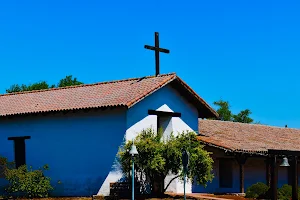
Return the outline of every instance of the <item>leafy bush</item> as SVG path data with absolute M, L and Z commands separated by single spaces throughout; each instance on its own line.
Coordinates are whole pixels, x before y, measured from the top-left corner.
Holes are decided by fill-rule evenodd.
M 283 200 L 290 200 L 292 197 L 292 186 L 290 185 L 285 184 L 280 188 L 278 190 L 278 199 Z M 300 187 L 298 187 L 298 198 L 300 198 Z
M 139 153 L 135 158 L 135 169 L 138 174 L 142 174 L 142 176 L 137 176 L 137 181 L 145 188 L 149 188 L 149 192 L 158 196 L 161 196 L 167 189 L 170 184 L 175 178 L 171 179 L 168 183 L 164 183 L 165 177 L 171 173 L 177 175 L 177 177 L 183 180 L 182 160 L 182 149 L 186 149 L 190 153 L 189 165 L 189 169 L 187 173 L 187 177 L 198 184 L 205 185 L 209 182 L 211 182 L 214 177 L 212 173 L 213 168 L 212 166 L 213 160 L 210 156 L 210 153 L 204 150 L 203 145 L 198 142 L 197 135 L 193 132 L 182 132 L 175 136 L 173 133 L 167 137 L 163 137 L 162 129 L 157 132 L 150 128 L 141 131 L 138 136 L 133 140 Z M 118 156 L 119 162 L 124 176 L 130 180 L 131 172 L 132 157 L 129 152 L 133 141 L 128 141 L 119 149 Z M 144 175 L 148 178 L 145 182 L 143 177 Z
M 44 171 L 49 169 L 47 165 L 43 166 L 43 168 L 42 169 L 34 170 L 30 166 L 28 170 L 27 165 L 23 165 L 16 169 L 12 169 L 8 168 L 5 171 L 5 177 L 8 181 L 9 183 L 6 189 L 6 190 L 10 196 L 21 196 L 29 198 L 40 197 L 38 198 L 44 197 L 48 197 L 49 191 L 53 189 L 50 183 L 50 178 L 44 176 Z
M 257 198 L 262 196 L 266 194 L 269 189 L 269 188 L 266 184 L 259 182 L 257 183 L 252 185 L 247 189 L 246 194 L 246 198 Z
M 285 184 L 280 188 L 278 190 L 278 199 L 283 200 L 290 200 L 292 197 L 292 187 L 289 185 Z

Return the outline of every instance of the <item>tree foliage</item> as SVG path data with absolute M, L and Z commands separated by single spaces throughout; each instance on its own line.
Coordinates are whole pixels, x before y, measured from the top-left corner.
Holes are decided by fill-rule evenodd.
M 248 109 L 244 110 L 240 111 L 241 112 L 236 115 L 231 116 L 233 117 L 233 121 L 236 122 L 248 123 L 252 123 L 253 121 L 253 119 L 248 116 L 253 113 Z
M 148 181 L 145 182 L 145 177 L 141 176 L 137 177 L 138 181 L 150 186 L 150 190 L 153 194 L 154 185 L 159 181 L 161 185 L 161 189 L 157 192 L 163 192 L 167 189 L 169 185 L 174 179 L 164 186 L 163 183 L 167 175 L 171 173 L 176 175 L 183 180 L 182 161 L 182 149 L 187 149 L 190 155 L 189 168 L 187 175 L 187 177 L 201 185 L 206 185 L 207 182 L 212 181 L 213 177 L 212 170 L 212 165 L 213 161 L 208 152 L 203 149 L 203 147 L 197 139 L 195 133 L 192 132 L 180 133 L 177 137 L 172 134 L 168 138 L 162 137 L 161 130 L 158 134 L 151 129 L 145 129 L 139 134 L 134 141 L 135 144 L 139 153 L 135 158 L 135 164 L 136 172 L 146 176 Z M 133 141 L 127 141 L 119 150 L 118 155 L 121 168 L 125 177 L 130 178 L 130 172 L 132 164 L 131 156 L 129 152 Z
M 60 80 L 58 84 L 58 87 L 64 87 L 76 85 L 79 85 L 84 84 L 76 79 L 78 78 L 72 78 L 72 75 L 68 75 L 70 76 L 67 76 L 63 79 Z
M 21 197 L 32 198 L 37 197 L 39 198 L 44 197 L 48 197 L 49 192 L 54 189 L 51 185 L 49 177 L 44 176 L 44 172 L 49 169 L 48 165 L 44 165 L 42 168 L 35 170 L 32 169 L 32 167 L 28 167 L 25 165 L 15 168 L 14 162 L 10 162 L 4 157 L 0 156 L 0 160 L 1 174 L 0 178 L 6 179 L 8 183 L 5 187 L 5 191 L 7 192 L 8 197 Z
M 246 193 L 246 198 L 260 198 L 264 196 L 265 196 L 269 189 L 269 188 L 265 183 L 259 182 L 255 184 L 254 184 L 247 188 Z
M 5 176 L 9 183 L 6 189 L 6 190 L 10 196 L 18 196 L 30 198 L 39 197 L 37 198 L 48 197 L 49 191 L 53 190 L 53 186 L 52 188 L 50 181 L 50 178 L 44 176 L 44 171 L 49 169 L 47 165 L 43 166 L 43 168 L 37 170 L 33 170 L 31 166 L 29 168 L 25 165 L 23 165 L 16 169 L 7 169 L 5 172 Z
M 229 108 L 230 108 L 229 102 L 228 101 L 218 100 L 220 101 L 216 101 L 215 100 L 214 105 L 218 106 L 217 112 L 219 115 L 221 119 L 221 120 L 226 121 L 231 121 L 232 119 L 232 114 Z
M 30 84 L 28 85 L 24 84 L 18 85 L 20 84 L 14 84 L 12 85 L 7 89 L 6 90 L 7 93 L 11 93 L 27 91 L 40 90 L 53 88 L 60 87 L 64 87 L 68 86 L 84 84 L 76 79 L 78 78 L 73 78 L 72 75 L 69 75 L 59 81 L 57 85 L 50 85 L 45 81 L 40 81 L 36 83 Z
M 245 123 L 252 123 L 253 121 L 254 120 L 250 117 L 249 116 L 253 113 L 248 109 L 246 109 L 241 111 L 237 114 L 233 114 L 230 109 L 230 105 L 228 101 L 219 100 L 214 102 L 214 105 L 218 107 L 217 111 L 222 121 L 229 121 Z
M 14 84 L 8 89 L 5 91 L 8 93 L 20 92 L 27 91 L 38 90 L 47 89 L 55 87 L 54 85 L 50 86 L 49 86 L 47 82 L 43 81 L 42 81 L 32 84 L 27 85 L 23 84 L 22 85 Z

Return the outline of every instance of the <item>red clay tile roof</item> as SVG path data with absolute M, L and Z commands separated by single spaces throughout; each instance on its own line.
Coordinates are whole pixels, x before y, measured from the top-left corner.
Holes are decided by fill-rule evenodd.
M 9 94 L 0 95 L 0 116 L 8 116 L 25 114 L 42 113 L 54 111 L 76 110 L 81 109 L 108 107 L 122 106 L 129 108 L 160 88 L 172 82 L 180 82 L 188 90 L 186 84 L 177 77 L 175 73 L 156 76 L 153 76 L 115 81 L 98 83 L 96 84 L 83 85 L 35 91 Z M 216 112 L 200 97 L 191 90 L 188 94 L 192 94 L 197 101 L 203 105 L 208 116 L 217 116 Z
M 208 145 L 216 147 L 225 149 L 230 151 L 245 152 L 251 152 L 263 154 L 266 154 L 268 149 L 300 151 L 300 129 L 284 128 L 261 125 L 231 122 L 215 120 L 199 120 L 199 132 L 202 136 L 198 136 L 199 140 Z

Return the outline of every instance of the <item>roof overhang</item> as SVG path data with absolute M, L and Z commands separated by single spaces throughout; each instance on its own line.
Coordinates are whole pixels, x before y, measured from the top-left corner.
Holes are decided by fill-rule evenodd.
M 218 113 L 203 99 L 190 87 L 181 79 L 177 76 L 170 84 L 173 88 L 179 92 L 181 96 L 182 96 L 193 105 L 197 108 L 198 112 L 198 117 L 201 118 L 217 118 L 218 120 L 219 116 Z

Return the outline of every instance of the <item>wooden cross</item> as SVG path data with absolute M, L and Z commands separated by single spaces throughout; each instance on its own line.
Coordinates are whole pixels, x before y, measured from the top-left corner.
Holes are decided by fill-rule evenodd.
M 150 50 L 154 50 L 155 51 L 155 55 L 156 71 L 156 76 L 159 75 L 160 71 L 159 62 L 159 53 L 161 52 L 165 53 L 169 53 L 171 52 L 167 49 L 161 48 L 159 46 L 159 33 L 157 32 L 155 32 L 155 46 L 152 46 L 146 45 L 143 47 Z

